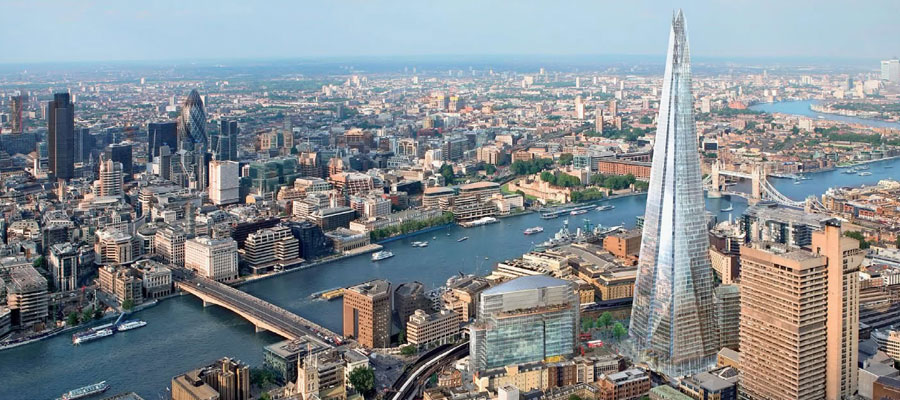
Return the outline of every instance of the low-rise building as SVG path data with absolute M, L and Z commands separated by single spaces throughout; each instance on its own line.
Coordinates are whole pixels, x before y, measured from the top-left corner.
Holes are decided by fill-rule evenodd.
M 635 368 L 603 376 L 596 384 L 600 390 L 597 400 L 636 400 L 646 395 L 650 391 L 651 385 L 649 376 L 641 369 Z
M 173 377 L 171 383 L 171 400 L 250 400 L 250 366 L 228 358 L 224 358 L 210 365 Z
M 408 343 L 421 349 L 452 342 L 458 338 L 461 332 L 459 320 L 459 316 L 454 311 L 445 309 L 430 314 L 421 309 L 415 311 L 413 315 L 409 317 L 406 327 L 406 335 Z
M 263 350 L 264 359 L 263 363 L 264 367 L 275 372 L 277 377 L 282 383 L 295 382 L 298 378 L 298 365 L 300 361 L 308 355 L 324 350 L 324 348 L 307 338 L 302 338 L 294 340 L 285 340 L 264 347 Z

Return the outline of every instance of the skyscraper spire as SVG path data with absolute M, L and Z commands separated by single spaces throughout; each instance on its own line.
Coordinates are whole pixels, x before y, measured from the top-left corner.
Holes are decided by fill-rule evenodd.
M 638 356 L 652 363 L 663 373 L 676 376 L 704 370 L 714 358 L 717 348 L 715 321 L 712 314 L 713 281 L 708 253 L 708 241 L 697 137 L 693 114 L 689 49 L 683 13 L 679 9 L 674 16 L 671 27 L 646 208 L 642 242 L 632 312 L 630 337 Z

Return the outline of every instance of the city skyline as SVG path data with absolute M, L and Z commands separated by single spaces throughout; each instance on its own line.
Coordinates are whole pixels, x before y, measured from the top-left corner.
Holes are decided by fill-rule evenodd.
M 81 3 L 74 9 L 49 4 L 16 1 L 6 3 L 7 10 L 0 18 L 0 32 L 6 40 L 0 46 L 5 63 L 29 63 L 83 61 L 207 60 L 212 59 L 280 59 L 364 56 L 493 55 L 656 55 L 660 46 L 659 37 L 670 8 L 679 7 L 692 15 L 698 26 L 696 35 L 704 37 L 695 54 L 702 57 L 817 57 L 847 59 L 877 59 L 900 55 L 900 46 L 890 42 L 870 39 L 890 34 L 899 4 L 883 1 L 854 5 L 856 12 L 848 14 L 842 2 L 749 2 L 723 3 L 692 1 L 666 5 L 575 2 L 561 6 L 537 2 L 480 4 L 476 2 L 454 3 L 453 7 L 411 2 L 364 2 L 309 4 L 274 2 L 263 8 L 235 2 L 194 2 L 187 4 L 164 1 L 138 5 L 101 1 Z M 16 28 L 23 25 L 36 26 L 52 23 L 58 29 L 31 31 Z M 22 45 L 34 41 L 43 43 L 43 47 Z M 61 29 L 70 33 L 64 36 L 51 34 Z M 386 19 L 402 21 L 394 24 L 383 24 Z

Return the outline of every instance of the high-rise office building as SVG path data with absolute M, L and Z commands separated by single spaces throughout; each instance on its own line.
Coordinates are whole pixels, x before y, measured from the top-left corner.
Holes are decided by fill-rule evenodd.
M 470 365 L 474 371 L 544 360 L 550 358 L 569 355 L 574 352 L 580 312 L 580 304 L 575 283 L 543 275 L 536 275 L 517 278 L 483 291 L 480 295 L 476 321 L 469 329 Z
M 182 162 L 187 179 L 184 183 L 200 190 L 206 188 L 208 179 L 207 164 L 208 139 L 206 129 L 207 117 L 202 100 L 197 90 L 192 90 L 184 103 L 178 121 L 178 132 L 179 150 L 190 153 L 191 157 L 182 157 L 188 161 Z
M 59 291 L 70 291 L 78 289 L 79 255 L 78 248 L 70 243 L 59 243 L 51 246 L 48 256 L 48 263 L 55 289 Z
M 603 131 L 603 126 L 604 122 L 603 111 L 602 109 L 598 107 L 595 112 L 595 127 L 594 129 L 596 133 L 602 135 Z
M 900 60 L 896 59 L 889 60 L 881 60 L 881 79 L 889 81 L 895 83 L 900 83 Z
M 825 256 L 827 268 L 827 307 L 826 344 L 827 348 L 826 361 L 826 400 L 836 400 L 852 398 L 857 389 L 858 377 L 859 313 L 859 271 L 864 255 L 857 240 L 842 235 L 838 220 L 827 221 L 824 231 L 813 232 L 812 249 L 815 254 Z
M 220 130 L 218 134 L 210 137 L 210 147 L 211 151 L 215 156 L 215 160 L 237 160 L 237 137 L 239 130 L 237 121 L 222 120 L 220 123 Z
M 696 130 L 694 120 L 689 49 L 683 13 L 679 10 L 672 22 L 645 215 L 629 335 L 638 358 L 653 360 L 655 368 L 668 375 L 677 376 L 703 371 L 713 363 L 718 345 L 713 308 L 713 294 L 714 284 L 708 251 L 709 245 Z
M 238 361 L 227 358 L 223 358 L 212 364 L 174 377 L 171 382 L 171 400 L 251 400 L 250 379 L 250 367 Z
M 133 158 L 132 143 L 118 143 L 109 145 L 109 158 L 113 161 L 121 164 L 121 169 L 123 180 L 127 182 L 133 180 Z
M 369 348 L 382 348 L 390 346 L 391 326 L 391 285 L 389 281 L 377 279 L 353 286 L 344 290 L 343 301 L 343 336 L 355 338 L 362 346 Z
M 584 119 L 585 113 L 585 105 L 583 101 L 581 96 L 576 96 L 574 105 L 575 109 L 574 115 L 576 119 L 580 120 Z
M 11 133 L 16 134 L 24 133 L 24 121 L 23 117 L 24 105 L 27 96 L 21 95 L 12 96 L 10 100 L 10 121 Z
M 180 227 L 168 226 L 158 229 L 155 235 L 155 254 L 166 262 L 179 266 L 184 265 L 186 234 Z
M 826 258 L 801 249 L 792 249 L 780 244 L 758 243 L 752 247 L 742 246 L 741 251 L 742 266 L 741 281 L 740 354 L 741 391 L 745 398 L 775 400 L 802 399 L 825 399 L 825 385 L 827 297 L 827 273 Z
M 210 162 L 210 174 L 209 197 L 211 202 L 216 205 L 223 205 L 237 203 L 239 200 L 239 163 L 235 161 L 225 161 L 215 160 Z
M 99 196 L 121 196 L 124 194 L 123 189 L 123 177 L 122 164 L 111 159 L 108 159 L 101 162 L 99 172 Z
M 74 105 L 70 100 L 70 93 L 56 93 L 53 100 L 48 103 L 48 166 L 51 176 L 56 179 L 67 180 L 74 177 L 74 151 L 75 146 L 74 139 Z
M 168 146 L 170 150 L 176 149 L 178 145 L 177 136 L 177 124 L 174 122 L 165 122 L 161 123 L 150 123 L 148 126 L 148 156 L 151 161 L 156 157 L 160 155 L 160 148 L 163 146 Z

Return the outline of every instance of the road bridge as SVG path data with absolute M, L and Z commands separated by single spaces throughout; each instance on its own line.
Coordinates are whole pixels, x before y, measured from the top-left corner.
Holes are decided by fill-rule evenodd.
M 326 347 L 332 347 L 345 341 L 339 335 L 289 311 L 232 287 L 197 275 L 192 271 L 177 267 L 173 273 L 176 283 L 176 287 L 186 293 L 192 294 L 203 301 L 204 306 L 215 305 L 225 308 L 239 315 L 253 324 L 258 331 L 266 330 L 290 340 L 306 337 Z

